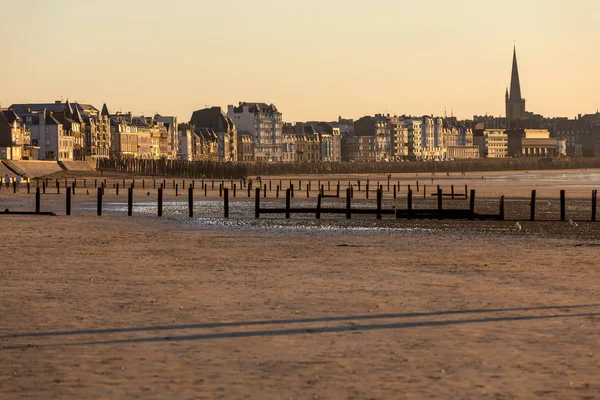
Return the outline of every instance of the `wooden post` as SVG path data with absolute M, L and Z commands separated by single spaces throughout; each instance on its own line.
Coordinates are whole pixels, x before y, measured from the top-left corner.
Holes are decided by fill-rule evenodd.
M 395 183 L 393 186 L 393 199 L 396 199 L 397 197 L 397 187 Z
M 451 198 L 453 199 L 455 198 L 454 185 L 451 185 Z
M 416 191 L 419 192 L 420 191 L 419 186 L 419 182 L 417 179 L 416 184 Z
M 331 190 L 330 185 L 330 181 L 329 180 L 327 181 L 328 187 L 328 191 L 330 191 Z
M 189 187 L 188 192 L 188 205 L 189 217 L 192 218 L 193 216 L 194 211 L 193 208 L 194 204 L 194 200 L 193 196 L 194 194 L 194 190 L 193 185 Z
M 347 189 L 346 190 L 346 219 L 351 219 L 351 189 L 349 188 Z
M 272 184 L 270 179 L 269 182 L 269 191 L 272 190 Z
M 377 218 L 378 220 L 382 219 L 382 212 L 381 214 L 382 206 L 382 190 L 383 189 L 379 188 L 377 190 Z
M 593 190 L 592 193 L 592 212 L 591 221 L 594 222 L 596 221 L 597 200 L 597 190 Z
M 142 182 L 142 189 L 145 189 L 145 179 L 143 179 Z
M 30 194 L 30 182 L 27 182 L 27 193 Z
M 206 198 L 207 196 L 207 191 L 208 185 L 206 184 L 203 185 L 204 187 L 203 186 L 204 190 L 204 194 Z
M 424 191 L 423 190 L 423 195 L 424 199 L 426 199 L 427 193 L 426 189 L 426 185 L 424 183 L 423 187 Z
M 76 187 L 76 179 L 72 184 L 72 194 L 75 195 Z
M 35 212 L 39 214 L 40 212 L 40 204 L 41 200 L 40 189 L 39 187 L 36 187 L 35 202 Z M 44 181 L 43 184 L 44 186 Z
M 116 196 L 120 195 L 119 194 L 119 183 L 116 183 Z
M 156 181 L 154 178 L 153 183 L 153 189 L 156 189 Z
M 71 215 L 71 188 L 67 188 L 66 195 L 66 215 L 69 216 Z
M 290 217 L 291 198 L 291 189 L 287 188 L 289 189 L 286 189 L 286 219 L 289 219 Z
M 260 188 L 256 188 L 255 191 L 255 218 L 257 218 L 257 220 L 260 216 Z
M 100 216 L 102 215 L 102 202 L 103 190 L 100 186 L 97 191 L 97 215 Z
M 465 190 L 464 194 L 466 200 L 467 197 L 468 189 L 468 185 L 465 185 Z
M 87 187 L 86 183 L 86 179 L 84 177 L 84 181 L 83 188 L 86 189 Z
M 56 186 L 57 194 L 60 194 L 60 184 L 57 179 Z
M 222 184 L 219 184 L 219 197 L 222 197 L 223 189 L 223 188 Z
M 438 210 L 438 219 L 442 220 L 443 208 L 443 193 L 441 188 L 438 188 L 437 196 Z
M 158 189 L 158 217 L 162 217 L 163 213 L 163 189 L 162 187 Z
M 211 189 L 212 190 L 214 190 L 214 180 L 211 180 L 211 186 L 212 184 Z
M 133 215 L 133 188 L 131 187 L 127 189 L 127 216 L 130 217 Z
M 264 184 L 263 197 L 266 198 L 267 196 L 267 184 Z
M 224 190 L 224 218 L 228 218 L 229 216 L 229 190 L 230 189 L 226 188 Z
M 336 197 L 339 198 L 340 196 L 340 183 L 338 182 L 336 190 Z
M 566 205 L 565 190 L 561 190 L 560 193 L 560 219 L 561 221 L 565 221 L 566 219 Z
M 249 183 L 247 186 L 248 196 L 249 199 L 251 196 L 251 186 Z M 259 190 L 260 192 L 260 189 Z
M 320 193 L 317 198 L 316 218 L 316 219 L 320 219 L 321 217 L 321 208 L 322 196 Z
M 360 180 L 357 181 L 358 186 L 358 190 L 360 193 L 361 189 L 361 184 Z
M 412 219 L 413 198 L 412 190 L 411 188 L 410 190 L 410 184 L 407 193 L 407 217 L 408 219 Z
M 276 185 L 276 198 L 279 198 L 280 186 L 278 185 Z
M 46 182 L 43 181 L 42 184 L 42 191 L 44 195 L 46 191 Z
M 302 182 L 303 181 L 299 180 L 298 190 L 301 191 L 302 189 Z
M 306 193 L 307 199 L 310 198 L 310 193 L 309 189 L 310 185 L 308 183 L 306 186 Z
M 353 185 L 350 189 L 350 196 L 352 200 L 353 198 Z
M 505 208 L 504 201 L 505 203 L 504 196 L 503 194 L 500 198 L 500 220 L 504 221 L 505 219 Z
M 235 199 L 236 195 L 237 187 L 237 183 L 234 183 L 233 186 L 233 196 Z
M 294 196 L 294 186 L 291 182 L 290 185 L 291 197 L 293 198 Z
M 470 210 L 469 219 L 472 220 L 474 219 L 475 205 L 475 201 L 476 193 L 474 189 L 472 189 L 470 193 Z
M 367 183 L 366 186 L 366 199 L 369 199 L 369 183 Z
M 178 197 L 179 193 L 178 195 L 179 188 L 179 186 L 177 183 L 175 186 L 176 197 Z
M 535 212 L 536 194 L 536 190 L 532 190 L 531 194 L 530 211 L 530 221 L 534 221 L 535 219 Z

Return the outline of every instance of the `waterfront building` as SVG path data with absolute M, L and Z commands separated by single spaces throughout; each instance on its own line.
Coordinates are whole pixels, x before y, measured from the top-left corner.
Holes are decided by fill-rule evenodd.
M 240 102 L 238 106 L 229 105 L 227 115 L 233 122 L 239 131 L 249 132 L 253 137 L 254 149 L 254 160 L 263 162 L 282 161 L 282 130 L 283 126 L 282 115 L 273 104 Z
M 203 128 L 210 129 L 217 134 L 218 148 L 218 160 L 228 162 L 237 161 L 237 129 L 231 118 L 224 114 L 220 107 L 212 107 L 194 111 L 190 120 L 190 124 L 197 130 Z

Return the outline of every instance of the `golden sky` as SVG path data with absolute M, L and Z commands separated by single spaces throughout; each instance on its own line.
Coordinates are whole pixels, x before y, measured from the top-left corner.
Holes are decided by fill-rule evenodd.
M 550 116 L 573 116 L 596 111 L 600 106 L 600 0 L 371 0 L 102 0 L 0 0 L 2 18 L 0 33 L 4 43 L 0 67 L 0 103 L 3 107 L 22 102 L 49 102 L 62 98 L 100 106 L 106 101 L 111 112 L 119 110 L 142 114 L 177 115 L 182 122 L 188 120 L 193 110 L 207 106 L 236 104 L 240 101 L 275 103 L 286 121 L 335 120 L 340 115 L 351 118 L 374 113 L 443 115 L 445 109 L 464 119 L 477 114 L 504 115 L 504 89 L 509 85 L 513 42 L 516 43 L 523 97 L 527 98 L 527 110 Z

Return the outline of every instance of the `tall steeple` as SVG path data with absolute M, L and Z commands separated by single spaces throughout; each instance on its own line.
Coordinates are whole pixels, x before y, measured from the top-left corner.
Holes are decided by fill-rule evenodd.
M 521 92 L 519 75 L 516 54 L 516 46 L 513 49 L 513 57 L 511 78 L 510 87 L 510 91 L 507 90 L 505 96 L 507 127 L 513 127 L 516 125 L 510 121 L 526 119 L 525 99 L 522 98 Z
M 512 72 L 511 76 L 510 93 L 510 99 L 517 100 L 521 100 L 521 93 L 519 75 L 517 62 L 516 51 L 516 47 L 514 47 L 513 53 Z

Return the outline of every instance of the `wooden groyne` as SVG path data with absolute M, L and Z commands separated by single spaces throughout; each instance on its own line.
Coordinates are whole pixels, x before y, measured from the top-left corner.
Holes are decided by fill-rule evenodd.
M 263 163 L 217 162 L 203 161 L 162 160 L 114 159 L 104 159 L 98 160 L 97 169 L 104 171 L 112 171 L 136 175 L 174 177 L 200 179 L 237 179 L 256 176 L 311 175 L 320 174 L 377 174 L 410 173 L 467 172 L 534 170 L 584 169 L 600 168 L 600 158 L 520 158 L 460 160 L 440 162 L 343 162 Z

